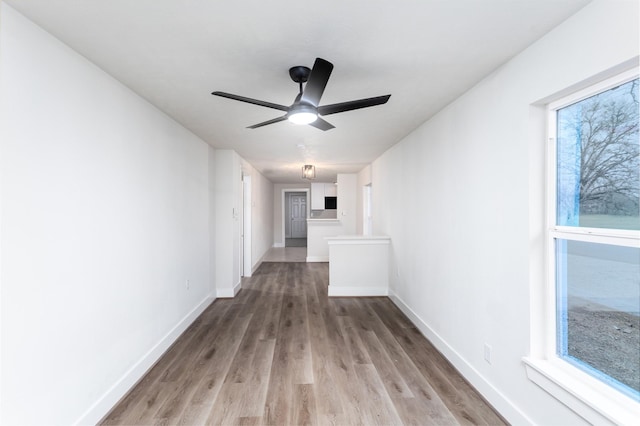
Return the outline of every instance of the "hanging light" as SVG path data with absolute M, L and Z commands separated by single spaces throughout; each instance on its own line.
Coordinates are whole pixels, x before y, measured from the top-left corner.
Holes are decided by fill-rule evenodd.
M 308 179 L 310 180 L 315 179 L 315 166 L 311 165 L 304 165 L 302 168 L 302 178 L 304 179 Z

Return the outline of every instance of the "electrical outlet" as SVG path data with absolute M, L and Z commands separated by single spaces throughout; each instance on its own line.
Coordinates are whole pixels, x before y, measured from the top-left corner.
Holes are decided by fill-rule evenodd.
M 185 286 L 188 291 L 190 288 L 190 281 L 187 279 L 185 283 Z
M 487 363 L 491 364 L 491 355 L 492 350 L 491 346 L 485 343 L 484 346 L 484 358 Z

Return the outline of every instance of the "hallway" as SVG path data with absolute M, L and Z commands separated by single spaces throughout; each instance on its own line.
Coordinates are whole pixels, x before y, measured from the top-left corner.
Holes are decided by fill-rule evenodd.
M 504 424 L 500 418 L 387 298 L 327 298 L 328 263 L 264 263 L 252 277 L 243 279 L 243 289 L 235 299 L 218 299 L 197 319 L 133 390 L 106 417 L 103 424 L 317 424 L 321 425 L 384 424 Z
M 306 262 L 307 251 L 307 247 L 271 247 L 263 258 L 263 262 Z

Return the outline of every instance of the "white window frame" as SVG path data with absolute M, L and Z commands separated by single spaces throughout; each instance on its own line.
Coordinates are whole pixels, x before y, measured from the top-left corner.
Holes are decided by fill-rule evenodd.
M 546 218 L 545 261 L 546 266 L 543 305 L 541 320 L 544 337 L 541 342 L 532 342 L 532 356 L 524 358 L 527 374 L 530 379 L 584 418 L 592 424 L 634 424 L 640 417 L 640 403 L 559 357 L 557 353 L 556 290 L 556 259 L 555 240 L 559 239 L 609 244 L 630 247 L 640 248 L 640 231 L 560 226 L 556 226 L 556 172 L 557 168 L 556 145 L 556 124 L 557 110 L 637 78 L 639 74 L 637 69 L 633 69 L 602 81 L 548 104 L 547 109 L 548 120 L 547 124 L 548 142 L 546 156 Z

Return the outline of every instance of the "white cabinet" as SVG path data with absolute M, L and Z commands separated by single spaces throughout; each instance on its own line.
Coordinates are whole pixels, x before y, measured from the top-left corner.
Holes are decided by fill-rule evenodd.
M 311 183 L 311 210 L 324 210 L 325 202 L 324 198 L 328 196 L 337 196 L 337 188 L 336 184 L 330 183 Z
M 324 183 L 311 183 L 311 210 L 324 210 Z
M 337 196 L 337 185 L 332 183 L 326 183 L 324 189 L 324 191 L 325 197 L 330 196 Z

